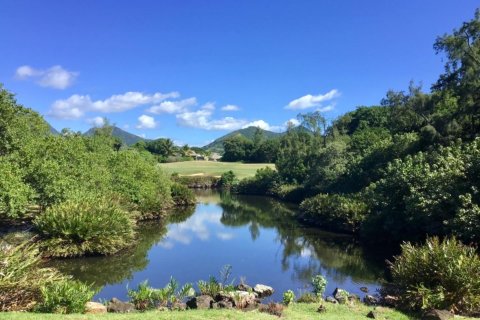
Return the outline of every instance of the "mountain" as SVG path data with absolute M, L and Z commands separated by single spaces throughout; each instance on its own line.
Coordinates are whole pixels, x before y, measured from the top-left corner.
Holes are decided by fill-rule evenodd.
M 113 129 L 112 134 L 113 136 L 118 138 L 125 144 L 129 146 L 135 144 L 136 142 L 143 141 L 147 141 L 148 139 L 143 138 L 139 136 L 133 134 L 114 126 Z M 92 128 L 90 129 L 84 133 L 84 135 L 89 136 L 93 135 L 96 129 L 97 128 Z
M 223 142 L 227 139 L 239 135 L 243 136 L 248 139 L 253 140 L 254 135 L 257 127 L 251 126 L 246 128 L 234 131 L 227 134 L 215 140 L 206 146 L 202 147 L 202 149 L 210 151 L 219 153 L 223 153 Z M 283 133 L 278 133 L 266 130 L 260 129 L 263 133 L 264 138 L 268 140 L 269 139 L 280 137 Z
M 47 122 L 48 125 L 50 130 L 51 134 L 56 135 L 60 135 L 60 133 L 53 127 Z

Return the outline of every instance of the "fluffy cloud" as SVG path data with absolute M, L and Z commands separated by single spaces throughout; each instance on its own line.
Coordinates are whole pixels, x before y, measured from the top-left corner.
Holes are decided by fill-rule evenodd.
M 173 92 L 165 94 L 158 92 L 151 95 L 138 92 L 128 92 L 118 95 L 114 95 L 104 100 L 98 100 L 94 101 L 87 95 L 80 95 L 76 94 L 64 100 L 58 100 L 54 102 L 48 114 L 56 118 L 67 119 L 77 119 L 82 117 L 87 112 L 97 112 L 108 113 L 121 112 L 129 110 L 145 104 L 158 103 L 166 99 L 179 97 L 179 92 Z
M 150 107 L 147 111 L 154 114 L 158 114 L 165 113 L 174 114 L 183 112 L 187 111 L 187 108 L 193 106 L 197 105 L 197 101 L 195 97 L 191 97 L 193 98 L 190 98 L 178 101 L 164 101 L 157 105 Z
M 139 122 L 136 128 L 141 129 L 152 129 L 156 127 L 157 125 L 157 124 L 154 118 L 150 116 L 146 115 L 141 115 L 138 119 Z
M 64 89 L 72 85 L 77 77 L 78 76 L 78 72 L 69 71 L 63 68 L 59 65 L 56 65 L 50 68 L 43 70 L 34 68 L 27 65 L 18 67 L 15 74 L 16 79 L 23 80 L 34 79 L 40 86 L 53 88 L 56 89 Z
M 324 94 L 315 95 L 308 94 L 292 101 L 284 108 L 289 109 L 301 109 L 299 110 L 307 109 L 313 107 L 321 107 L 323 102 L 332 100 L 340 95 L 339 90 L 334 89 Z M 328 111 L 327 109 L 323 111 Z
M 105 123 L 105 119 L 102 117 L 93 117 L 95 118 L 88 119 L 87 122 L 88 123 L 96 127 L 100 127 L 104 125 Z
M 197 128 L 208 130 L 236 130 L 242 128 L 247 122 L 246 120 L 238 119 L 231 117 L 225 117 L 221 119 L 215 120 L 211 119 L 215 107 L 213 103 L 207 103 L 200 109 L 196 111 L 190 111 L 181 113 L 176 115 L 177 121 L 179 125 L 188 127 Z
M 238 106 L 234 105 L 226 105 L 221 108 L 222 111 L 237 111 L 241 109 Z

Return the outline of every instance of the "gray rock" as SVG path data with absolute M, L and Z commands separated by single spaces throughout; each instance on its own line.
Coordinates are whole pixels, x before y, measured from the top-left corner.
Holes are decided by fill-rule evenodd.
M 392 307 L 396 307 L 398 303 L 398 297 L 393 296 L 389 295 L 385 295 L 387 296 L 383 297 L 383 303 L 385 306 Z
M 260 284 L 256 284 L 253 290 L 259 295 L 260 299 L 261 298 L 265 297 L 270 296 L 274 293 L 274 289 L 272 287 Z
M 349 294 L 348 292 L 342 289 L 338 288 L 336 288 L 333 293 L 333 297 L 341 304 L 345 304 L 347 301 Z
M 245 292 L 253 291 L 253 288 L 250 286 L 246 284 L 242 283 L 238 285 L 237 285 L 236 289 L 240 291 L 247 291 Z
M 379 319 L 380 318 L 378 312 L 376 311 L 370 311 L 367 315 L 366 314 L 367 318 L 375 319 Z
M 107 308 L 103 304 L 96 302 L 87 302 L 85 306 L 85 314 L 102 314 L 107 313 Z
M 209 309 L 211 308 L 213 303 L 214 303 L 214 299 L 210 296 L 206 295 L 201 295 L 201 296 L 190 298 L 192 299 L 188 300 L 186 304 L 188 308 L 193 309 Z
M 320 313 L 325 313 L 327 311 L 326 307 L 322 304 L 317 308 L 317 312 Z
M 185 311 L 187 308 L 187 304 L 182 302 L 176 302 L 172 304 L 170 308 L 171 310 L 180 311 Z
M 232 309 L 233 307 L 233 303 L 230 301 L 218 301 L 220 302 L 213 303 L 212 306 L 213 309 Z
M 446 310 L 440 310 L 434 309 L 427 312 L 423 315 L 422 320 L 442 320 L 453 319 L 454 317 L 454 315 L 450 312 Z
M 366 287 L 360 287 L 360 290 L 365 293 L 368 293 L 369 291 L 370 290 Z
M 132 303 L 124 302 L 116 298 L 112 298 L 110 302 L 109 302 L 107 306 L 107 310 L 108 312 L 117 313 L 128 313 L 134 311 L 135 309 L 134 305 Z
M 371 306 L 377 305 L 379 302 L 377 298 L 371 295 L 368 295 L 368 294 L 364 297 L 363 301 L 366 305 Z
M 330 303 L 337 304 L 338 302 L 336 299 L 331 296 L 327 296 L 329 297 L 326 297 L 325 301 Z

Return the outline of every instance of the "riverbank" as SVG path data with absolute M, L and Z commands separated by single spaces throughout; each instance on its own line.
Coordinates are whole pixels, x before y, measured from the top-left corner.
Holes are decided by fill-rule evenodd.
M 263 313 L 256 310 L 247 312 L 231 309 L 233 310 L 198 310 L 176 311 L 152 311 L 139 313 L 119 314 L 86 315 L 78 314 L 65 315 L 47 314 L 25 313 L 7 313 L 1 314 L 1 319 L 22 320 L 33 320 L 48 319 L 52 320 L 61 319 L 81 320 L 96 319 L 136 319 L 140 320 L 167 319 L 175 320 L 186 319 L 242 319 L 246 320 L 277 319 L 279 317 Z M 352 306 L 333 304 L 326 304 L 326 312 L 320 314 L 317 311 L 319 304 L 315 303 L 304 304 L 302 303 L 296 303 L 284 309 L 283 319 L 302 320 L 317 318 L 328 320 L 346 319 L 344 320 L 366 319 L 367 314 L 375 309 L 372 307 L 368 307 L 362 304 L 356 304 Z M 415 319 L 392 309 L 386 308 L 377 308 L 376 310 L 381 318 L 387 318 L 391 320 L 400 320 Z M 454 319 L 468 319 L 470 318 L 456 317 Z

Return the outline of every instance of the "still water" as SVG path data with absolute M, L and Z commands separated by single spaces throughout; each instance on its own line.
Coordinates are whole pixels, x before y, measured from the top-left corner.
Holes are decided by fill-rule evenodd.
M 78 279 L 102 287 L 95 299 L 108 299 L 115 297 L 127 299 L 127 288 L 134 288 L 141 282 L 147 279 L 152 287 L 163 287 L 172 275 L 182 284 L 188 282 L 195 283 L 201 279 L 208 280 L 210 274 L 218 278 L 220 269 L 227 264 L 232 266 L 232 277 L 236 283 L 243 277 L 250 286 L 260 283 L 272 286 L 275 290 L 272 300 L 281 301 L 282 292 L 292 288 L 297 294 L 311 290 L 309 284 L 312 276 L 320 273 L 328 279 L 327 294 L 339 287 L 362 296 L 361 287 L 368 287 L 370 292 L 375 292 L 383 276 L 383 263 L 368 255 L 357 246 L 351 237 L 300 226 L 291 217 L 296 208 L 270 198 L 249 196 L 236 196 L 209 190 L 196 192 L 198 202 L 195 208 L 174 211 L 168 221 L 144 223 L 138 228 L 139 241 L 128 250 L 110 257 L 92 257 L 52 261 L 51 265 Z

